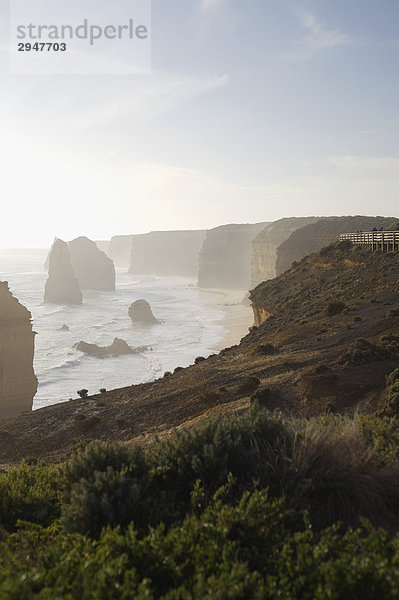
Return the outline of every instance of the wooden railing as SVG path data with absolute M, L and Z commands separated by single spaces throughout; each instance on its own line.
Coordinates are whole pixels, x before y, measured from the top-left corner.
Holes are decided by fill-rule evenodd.
M 367 232 L 345 233 L 340 235 L 340 241 L 347 240 L 351 241 L 353 244 L 370 248 L 374 251 L 383 251 L 392 252 L 399 251 L 399 231 L 370 231 L 372 232 Z

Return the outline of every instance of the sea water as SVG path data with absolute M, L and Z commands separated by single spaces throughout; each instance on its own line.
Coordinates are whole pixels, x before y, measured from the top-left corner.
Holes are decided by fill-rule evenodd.
M 65 401 L 77 397 L 77 390 L 87 388 L 90 394 L 98 393 L 100 388 L 112 389 L 152 381 L 178 366 L 189 366 L 197 356 L 207 356 L 212 353 L 226 332 L 221 323 L 224 315 L 223 309 L 213 305 L 216 298 L 213 293 L 197 289 L 195 280 L 181 277 L 165 277 L 129 275 L 125 272 L 117 272 L 116 292 L 83 291 L 84 301 L 80 306 L 62 306 L 43 303 L 44 289 L 47 276 L 44 266 L 48 250 L 0 250 L 0 281 L 8 281 L 11 292 L 32 314 L 33 329 L 36 333 L 34 367 L 39 384 L 37 393 L 34 399 L 34 409 Z M 101 359 L 86 355 L 74 349 L 74 345 L 81 340 L 103 346 L 109 346 L 115 337 L 122 338 L 132 347 L 147 346 L 147 350 L 139 354 Z M 127 310 L 132 302 L 142 298 L 149 302 L 156 318 L 162 322 L 158 325 L 144 326 L 133 325 Z M 59 331 L 63 325 L 67 325 L 70 331 Z

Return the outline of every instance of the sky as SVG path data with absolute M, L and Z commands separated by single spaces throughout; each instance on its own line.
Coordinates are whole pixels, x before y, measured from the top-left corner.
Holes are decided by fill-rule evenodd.
M 0 247 L 48 247 L 56 236 L 68 241 L 80 235 L 103 241 L 114 235 L 140 233 L 155 230 L 211 228 L 225 223 L 270 221 L 289 216 L 359 214 L 395 216 L 399 214 L 399 63 L 398 0 L 152 0 L 152 72 L 136 75 L 13 75 L 9 74 L 8 1 L 2 0 L 0 7 L 0 113 L 1 223 Z M 118 0 L 112 0 L 117 19 Z M 99 6 L 110 0 L 96 0 Z

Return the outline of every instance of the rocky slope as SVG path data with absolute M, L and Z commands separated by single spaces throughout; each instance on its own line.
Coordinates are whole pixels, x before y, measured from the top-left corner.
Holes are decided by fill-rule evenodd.
M 79 237 L 68 243 L 71 259 L 72 267 L 81 289 L 88 289 L 108 291 L 115 291 L 115 270 L 113 262 L 106 254 L 97 247 L 96 243 L 90 240 L 86 237 Z
M 83 298 L 80 287 L 72 267 L 70 253 L 67 243 L 62 240 L 56 238 L 53 244 L 48 257 L 48 263 L 49 275 L 45 287 L 44 302 L 56 304 L 80 304 Z
M 260 283 L 276 276 L 277 249 L 293 232 L 307 225 L 317 221 L 320 217 L 294 217 L 292 218 L 284 218 L 269 224 L 256 236 L 252 242 L 251 257 L 251 288 L 255 287 Z
M 129 272 L 133 274 L 149 274 L 163 276 L 183 276 L 196 277 L 198 269 L 198 255 L 205 237 L 205 231 L 199 230 L 195 231 L 162 231 L 132 236 L 131 262 Z
M 33 398 L 37 390 L 37 381 L 33 368 L 34 346 L 34 332 L 32 331 L 31 316 L 30 312 L 13 297 L 6 282 L 0 282 L 0 418 L 11 417 L 25 411 L 31 411 Z
M 231 224 L 218 227 L 208 231 L 199 256 L 198 286 L 202 288 L 218 288 L 248 290 L 250 286 L 251 276 L 250 272 L 251 258 L 251 245 L 253 240 L 265 227 L 268 223 L 258 223 L 256 224 Z
M 305 256 L 317 251 L 329 244 L 337 241 L 341 233 L 361 231 L 368 231 L 375 227 L 387 227 L 398 220 L 394 217 L 343 216 L 345 217 L 331 217 L 320 219 L 315 223 L 306 226 L 296 231 L 284 242 L 279 247 L 277 251 L 276 274 L 279 275 L 289 269 L 294 261 L 299 261 Z
M 251 297 L 259 326 L 251 331 L 240 344 L 151 383 L 128 387 L 50 407 L 3 422 L 0 428 L 7 431 L 7 439 L 0 437 L 0 463 L 9 464 L 26 456 L 38 456 L 53 461 L 63 458 L 86 439 L 120 440 L 128 444 L 144 443 L 156 434 L 168 437 L 174 427 L 190 426 L 201 418 L 243 410 L 249 406 L 254 392 L 262 404 L 271 410 L 277 409 L 292 415 L 305 416 L 319 415 L 328 412 L 385 414 L 391 409 L 386 377 L 398 367 L 399 355 L 399 254 L 372 253 L 340 244 L 311 255 L 279 277 L 261 284 L 252 293 Z
M 130 264 L 131 256 L 131 248 L 133 235 L 118 235 L 111 238 L 108 255 L 112 259 L 114 263 L 117 268 L 129 268 Z

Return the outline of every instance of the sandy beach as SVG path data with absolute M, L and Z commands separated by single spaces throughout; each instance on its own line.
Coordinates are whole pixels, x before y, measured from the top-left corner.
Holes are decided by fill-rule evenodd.
M 225 335 L 215 349 L 218 350 L 238 344 L 242 338 L 248 333 L 248 329 L 253 325 L 253 312 L 250 305 L 245 305 L 241 302 L 248 292 L 244 290 L 209 289 L 205 291 L 214 293 L 214 300 L 209 303 L 213 306 L 216 306 L 224 311 L 225 315 L 221 321 L 221 323 L 225 329 Z

